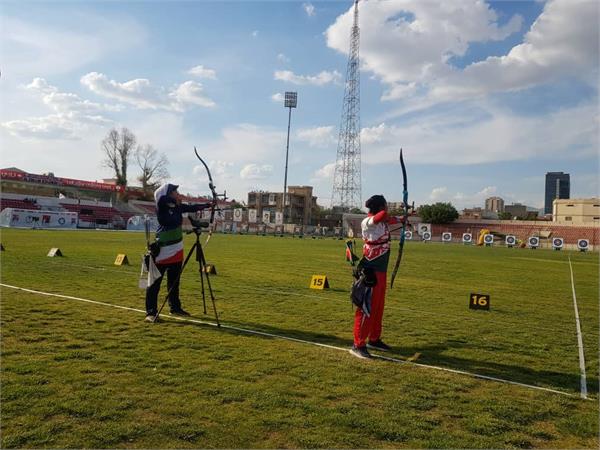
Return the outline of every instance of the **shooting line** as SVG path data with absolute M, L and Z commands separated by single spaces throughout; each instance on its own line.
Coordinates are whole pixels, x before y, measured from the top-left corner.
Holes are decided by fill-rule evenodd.
M 580 380 L 581 398 L 587 399 L 587 386 L 585 364 L 584 352 L 580 321 L 577 303 L 573 271 L 571 260 L 568 256 L 569 265 L 574 309 L 576 326 L 578 347 L 580 374 Z
M 413 362 L 396 358 L 377 355 L 373 354 L 373 358 L 389 362 L 400 364 L 407 364 L 423 368 L 430 369 L 472 377 L 473 378 L 518 386 L 525 388 L 572 397 L 580 397 L 571 393 L 555 389 L 532 385 L 467 371 Z M 220 328 L 231 330 L 243 333 L 280 339 L 298 343 L 306 344 L 338 351 L 348 352 L 347 348 L 276 334 L 261 331 L 238 327 L 220 323 Z M 34 294 L 71 300 L 103 306 L 145 314 L 145 310 L 72 296 L 41 291 L 0 283 L 0 286 L 11 289 L 17 290 Z M 190 323 L 218 327 L 218 323 L 196 319 L 174 316 L 164 316 L 167 318 Z M 585 386 L 585 370 L 583 367 L 582 380 L 583 381 L 581 398 L 588 400 L 587 395 L 583 396 L 583 386 Z M 580 356 L 583 357 L 583 349 L 580 345 Z M 577 314 L 577 322 L 579 330 L 579 320 Z

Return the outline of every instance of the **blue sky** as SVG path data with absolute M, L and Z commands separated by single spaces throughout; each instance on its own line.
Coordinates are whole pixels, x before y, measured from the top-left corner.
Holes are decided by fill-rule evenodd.
M 194 144 L 209 163 L 217 186 L 243 202 L 250 189 L 282 191 L 288 114 L 280 96 L 287 90 L 298 91 L 298 107 L 292 114 L 288 184 L 313 185 L 320 204 L 329 207 L 343 94 L 352 6 L 350 1 L 308 2 L 1 2 L 2 54 L 0 129 L 2 167 L 14 166 L 36 173 L 51 171 L 60 176 L 95 180 L 112 175 L 101 164 L 100 142 L 111 127 L 125 126 L 135 133 L 140 144 L 151 144 L 168 157 L 171 178 L 184 193 L 207 194 L 206 176 L 192 153 Z M 494 195 L 536 207 L 543 207 L 544 174 L 551 170 L 571 173 L 571 197 L 598 197 L 598 3 L 592 0 L 524 1 L 509 2 L 393 0 L 381 1 L 360 1 L 361 53 L 362 197 L 382 192 L 391 202 L 401 199 L 401 174 L 396 155 L 403 146 L 409 179 L 409 196 L 417 205 L 448 200 L 458 208 L 482 206 L 485 198 Z M 137 171 L 132 163 L 129 176 L 133 182 Z

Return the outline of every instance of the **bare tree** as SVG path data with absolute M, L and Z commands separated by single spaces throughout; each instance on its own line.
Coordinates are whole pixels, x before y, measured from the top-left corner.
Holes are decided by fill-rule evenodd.
M 128 164 L 136 142 L 136 137 L 131 131 L 124 127 L 120 131 L 114 128 L 110 130 L 102 142 L 102 149 L 105 154 L 103 165 L 114 171 L 117 185 L 123 186 L 127 186 L 127 174 Z
M 157 188 L 169 175 L 167 168 L 168 160 L 164 154 L 159 154 L 158 152 L 153 146 L 149 145 L 141 146 L 141 145 L 136 148 L 135 157 L 138 165 L 141 170 L 141 175 L 137 177 L 142 185 L 144 192 L 149 193 Z

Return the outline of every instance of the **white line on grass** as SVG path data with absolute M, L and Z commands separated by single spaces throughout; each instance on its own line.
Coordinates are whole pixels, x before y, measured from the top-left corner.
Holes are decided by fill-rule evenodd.
M 374 358 L 394 363 L 407 364 L 419 367 L 463 375 L 479 379 L 514 385 L 526 388 L 573 397 L 574 395 L 564 391 L 537 386 L 504 379 L 461 370 L 442 367 L 407 361 L 395 358 L 377 355 L 373 355 Z M 305 340 L 288 336 L 275 334 L 228 325 L 221 324 L 221 328 L 232 330 L 244 333 L 270 337 L 295 342 L 341 351 L 348 352 L 347 348 Z M 145 310 L 92 300 L 71 296 L 40 291 L 0 283 L 1 286 L 8 288 L 40 295 L 55 297 L 121 309 L 135 312 L 146 313 Z M 195 319 L 172 316 L 165 316 L 171 319 L 192 323 L 212 326 L 217 327 L 217 323 Z
M 587 387 L 585 367 L 585 363 L 583 343 L 581 329 L 580 320 L 579 316 L 574 282 L 574 278 L 571 260 L 569 255 L 568 259 L 570 271 L 572 291 L 577 335 L 579 357 L 580 377 L 580 392 L 581 398 L 586 399 L 587 397 Z

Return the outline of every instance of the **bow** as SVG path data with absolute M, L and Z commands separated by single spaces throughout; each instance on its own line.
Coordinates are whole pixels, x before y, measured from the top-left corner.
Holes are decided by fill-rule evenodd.
M 202 163 L 206 170 L 208 176 L 209 182 L 209 186 L 211 193 L 212 197 L 210 217 L 209 222 L 209 231 L 208 236 L 206 240 L 205 245 L 208 243 L 212 235 L 215 213 L 217 207 L 219 195 L 225 200 L 227 199 L 225 191 L 223 194 L 218 194 L 216 191 L 216 187 L 214 184 L 211 173 L 208 166 L 204 160 L 200 157 L 197 151 L 196 147 L 194 147 L 194 151 L 197 158 Z
M 399 268 L 402 257 L 405 238 L 406 225 L 408 220 L 408 200 L 407 179 L 406 168 L 404 163 L 402 149 L 400 151 L 400 158 L 399 156 L 402 171 L 403 179 L 403 193 L 404 215 L 404 220 L 402 224 L 400 240 L 399 246 L 399 250 L 392 274 L 391 279 L 390 288 L 393 288 L 393 283 Z

